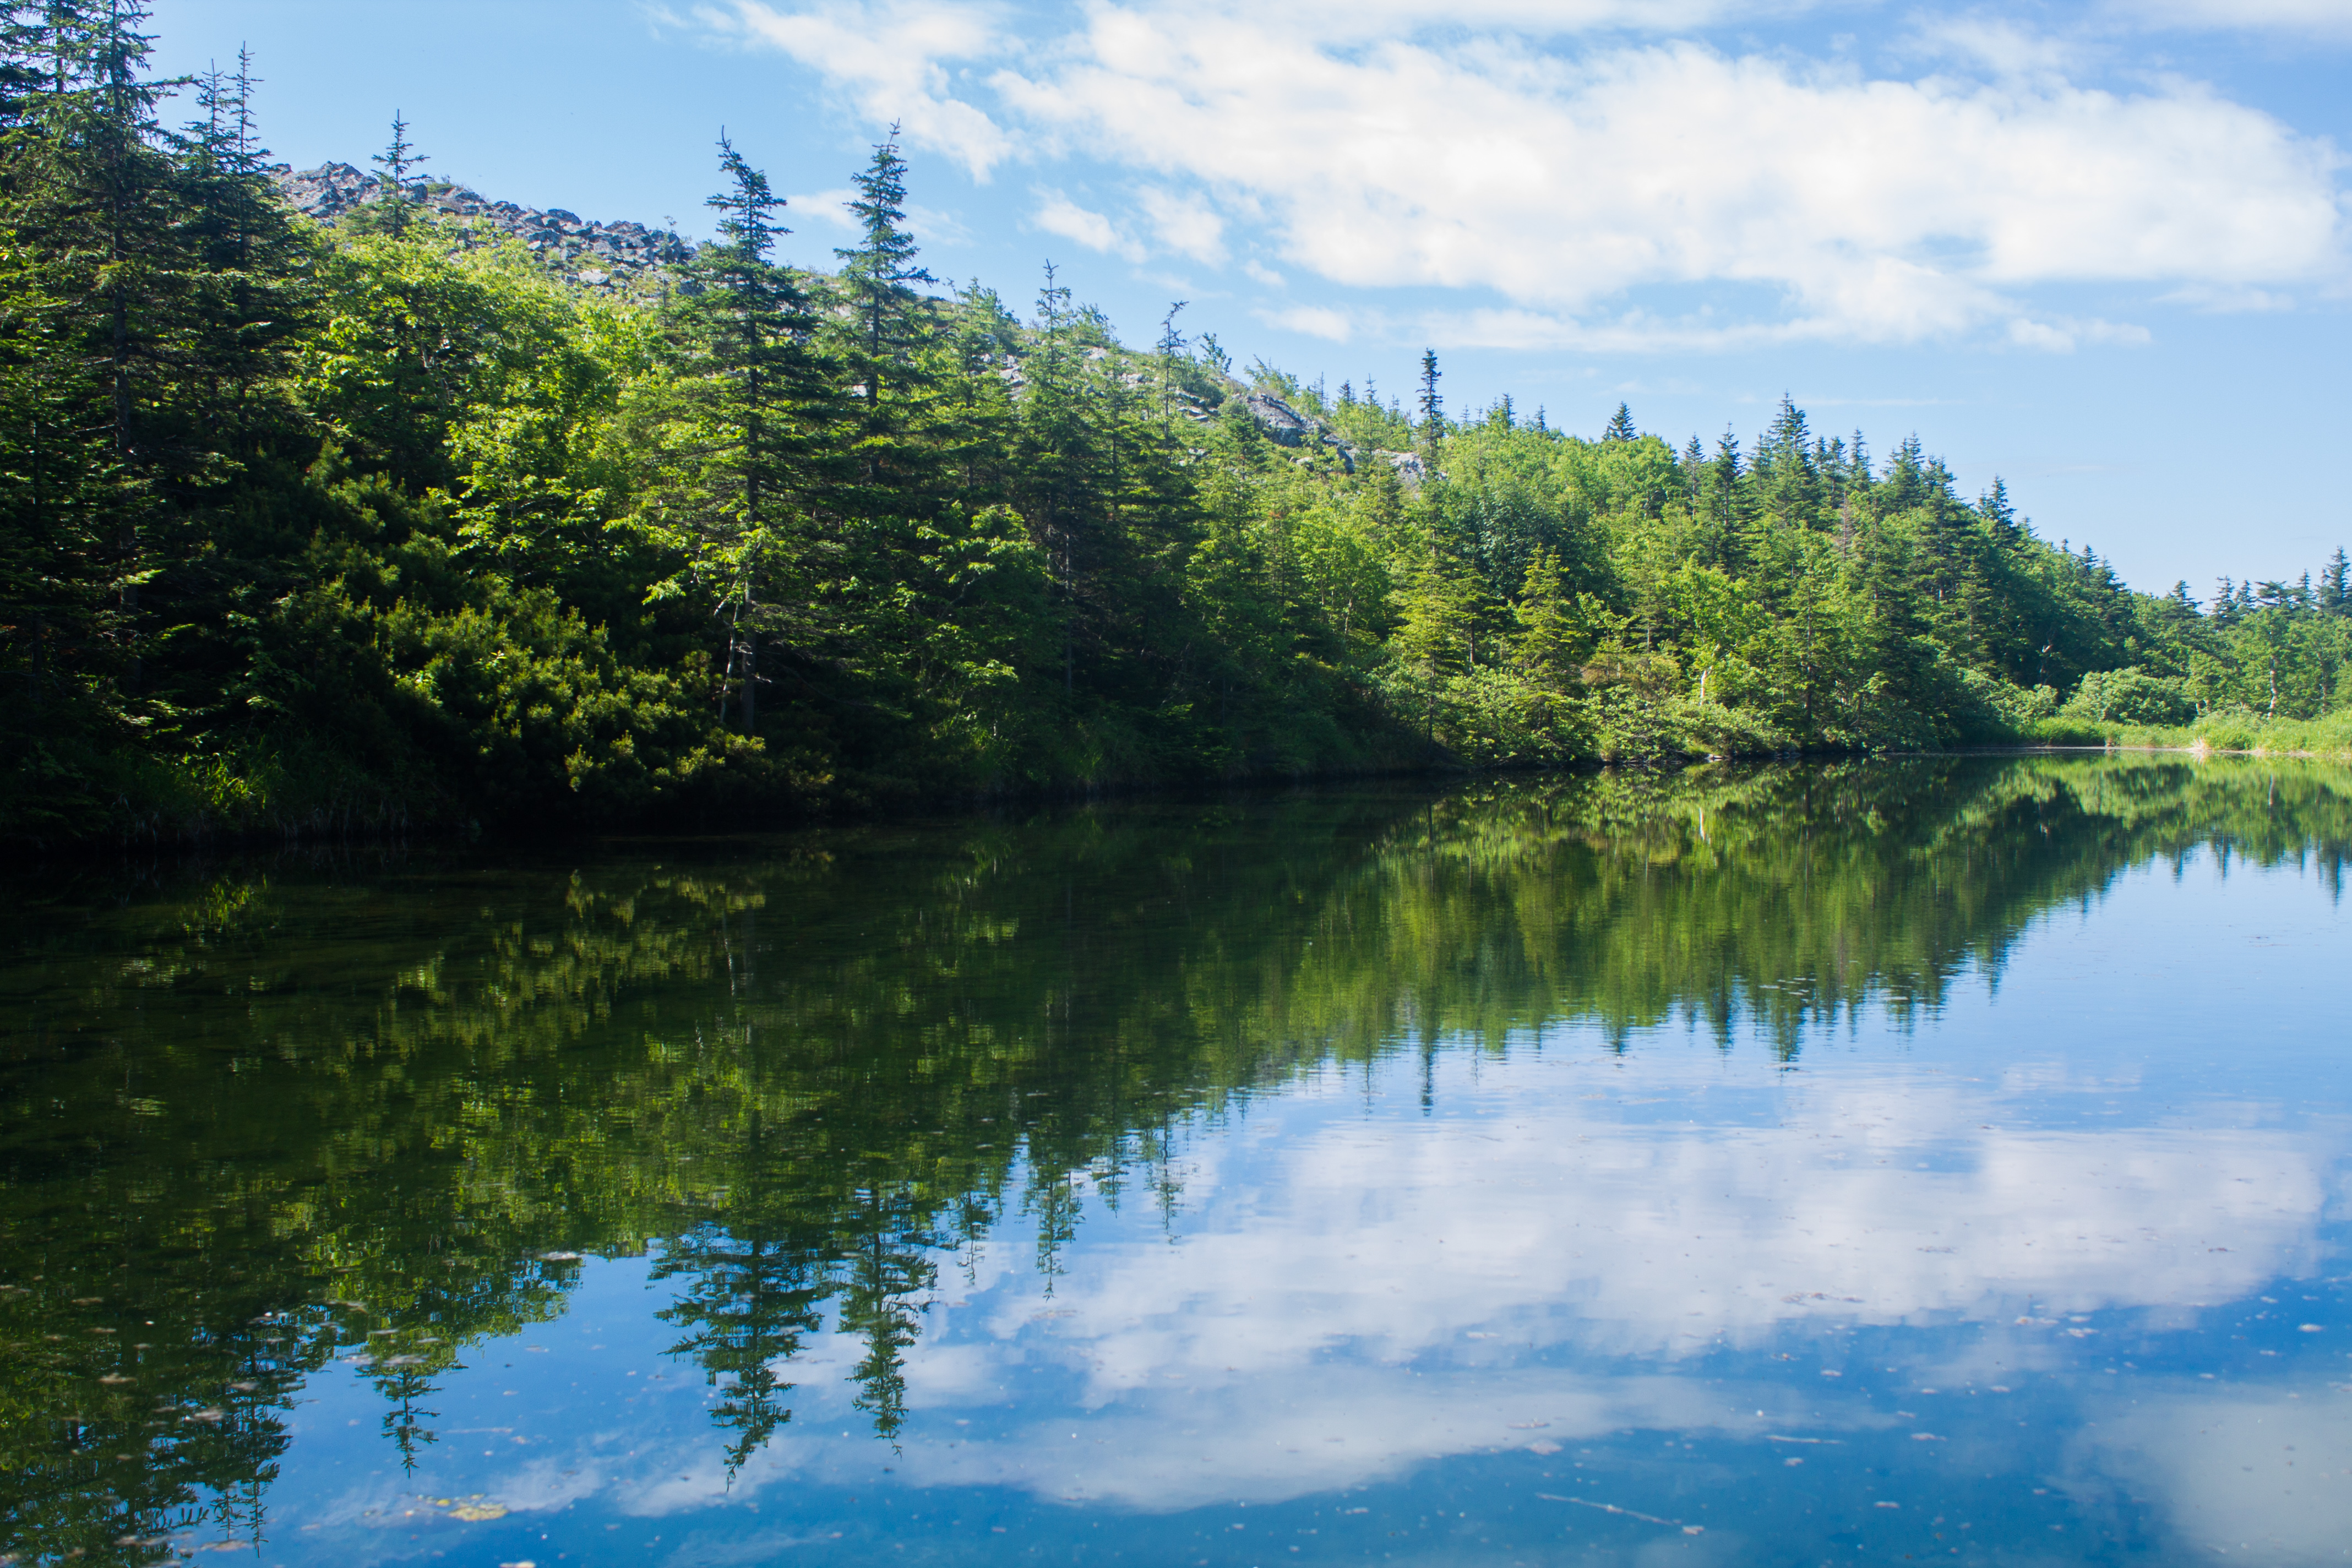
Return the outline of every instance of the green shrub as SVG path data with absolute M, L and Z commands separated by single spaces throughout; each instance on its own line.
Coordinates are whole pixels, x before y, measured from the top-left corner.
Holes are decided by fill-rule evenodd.
M 2137 666 L 2115 670 L 2087 672 L 2061 711 L 2069 718 L 2104 723 L 2168 725 L 2186 723 L 2196 717 L 2196 707 L 2179 679 L 2151 676 Z

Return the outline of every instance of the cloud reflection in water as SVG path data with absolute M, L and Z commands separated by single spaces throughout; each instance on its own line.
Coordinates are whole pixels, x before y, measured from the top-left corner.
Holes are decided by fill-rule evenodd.
M 1171 1510 L 1221 1499 L 1272 1500 L 1361 1483 L 1430 1458 L 1643 1427 L 1737 1435 L 1888 1423 L 1849 1396 L 1878 1372 L 1851 1362 L 1841 1331 L 1858 1327 L 1974 1328 L 1940 1377 L 1989 1384 L 2059 1359 L 2053 1339 L 2096 1334 L 2066 1320 L 2121 1309 L 2167 1327 L 2317 1262 L 2317 1227 L 2336 1142 L 2317 1132 L 2219 1126 L 2042 1127 L 2006 1088 L 1934 1072 L 1885 1069 L 1796 1081 L 1722 1063 L 1586 1062 L 1528 1054 L 1448 1088 L 1436 1120 L 1402 1115 L 1338 1074 L 1266 1107 L 1193 1151 L 1190 1211 L 1168 1237 L 1149 1221 L 1098 1219 L 1047 1300 L 1043 1280 L 1012 1270 L 967 1312 L 946 1311 L 908 1365 L 910 1400 L 930 1416 L 1012 1402 L 1017 1424 L 953 1447 L 911 1443 L 901 1474 L 916 1484 L 1016 1486 L 1046 1496 Z M 1827 1404 L 1764 1382 L 1702 1383 L 1679 1364 L 1730 1348 L 1749 1363 L 1772 1347 L 1853 1379 Z M 1070 1379 L 1087 1420 L 1073 1438 L 1066 1414 L 1030 1420 L 1015 1388 L 1049 1372 Z

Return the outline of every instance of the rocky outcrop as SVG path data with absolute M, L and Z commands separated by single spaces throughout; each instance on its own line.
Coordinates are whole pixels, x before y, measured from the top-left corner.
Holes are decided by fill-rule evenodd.
M 1355 472 L 1356 451 L 1318 419 L 1305 416 L 1282 398 L 1265 391 L 1250 391 L 1244 395 L 1243 408 L 1266 438 L 1277 445 L 1302 452 L 1292 461 L 1310 467 L 1319 452 L 1327 450 L 1337 456 L 1346 473 Z M 1179 392 L 1180 411 L 1192 420 L 1206 423 L 1217 416 L 1188 393 Z
M 603 223 L 583 219 L 563 209 L 534 209 L 506 201 L 492 202 L 465 185 L 441 181 L 419 181 L 406 187 L 417 208 L 483 241 L 509 237 L 551 267 L 558 268 L 585 286 L 608 289 L 658 284 L 666 272 L 692 256 L 695 246 L 676 234 L 630 222 Z M 332 224 L 357 207 L 377 199 L 383 188 L 377 177 L 347 163 L 332 163 L 299 173 L 283 164 L 272 170 L 273 182 L 291 205 L 320 222 Z
M 1286 447 L 1307 448 L 1307 455 L 1293 460 L 1308 465 L 1316 450 L 1328 449 L 1337 456 L 1344 470 L 1351 475 L 1356 469 L 1356 450 L 1321 421 L 1303 415 L 1283 399 L 1262 390 L 1248 394 L 1246 403 L 1249 413 L 1270 440 Z
M 1252 392 L 1245 398 L 1249 413 L 1270 440 L 1286 447 L 1297 447 L 1305 443 L 1313 432 L 1307 421 L 1282 399 L 1263 392 Z

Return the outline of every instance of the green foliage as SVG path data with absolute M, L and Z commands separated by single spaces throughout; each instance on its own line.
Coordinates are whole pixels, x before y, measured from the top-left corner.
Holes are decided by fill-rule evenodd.
M 2032 732 L 2032 726 L 2050 718 L 2059 710 L 2058 694 L 2046 684 L 2029 689 L 1976 669 L 1962 670 L 1958 678 L 1964 700 L 1974 710 L 1963 718 L 1964 732 L 1989 738 L 2020 737 Z
M 198 121 L 164 131 L 137 7 L 13 6 L 0 65 L 0 681 L 17 700 L 0 705 L 0 835 L 37 841 L 356 826 L 667 822 L 1182 779 L 1811 750 L 1909 749 L 2187 721 L 2317 721 L 2345 710 L 2352 620 L 2343 554 L 2301 583 L 2224 584 L 2213 605 L 2128 591 L 2098 556 L 2037 539 L 2000 484 L 1971 504 L 1915 437 L 1880 464 L 1785 401 L 1759 439 L 1672 448 L 1620 408 L 1591 441 L 1496 406 L 1450 417 L 1429 352 L 1412 408 L 1256 363 L 1245 387 L 1213 336 L 1188 345 L 1172 309 L 1144 353 L 1048 275 L 1028 321 L 981 287 L 942 297 L 904 226 L 909 169 L 891 137 L 853 177 L 856 237 L 832 275 L 778 265 L 781 200 L 748 156 L 721 141 L 720 234 L 656 291 L 606 297 L 441 221 L 415 199 L 416 152 L 395 117 L 380 199 L 330 231 L 301 221 L 273 195 L 255 132 L 249 64 L 197 82 Z
M 2100 723 L 2111 721 L 2139 725 L 2159 725 L 2183 723 L 2195 716 L 2195 708 L 2179 679 L 2151 676 L 2137 666 L 2117 670 L 2088 672 L 2060 711 L 2062 717 Z

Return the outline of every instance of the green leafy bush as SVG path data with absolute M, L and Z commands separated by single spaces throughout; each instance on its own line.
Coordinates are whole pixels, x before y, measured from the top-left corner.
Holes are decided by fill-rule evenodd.
M 2196 707 L 2179 679 L 2152 676 L 2137 666 L 2117 670 L 2087 672 L 2061 710 L 2066 718 L 2097 723 L 2155 725 L 2185 723 L 2196 716 Z

